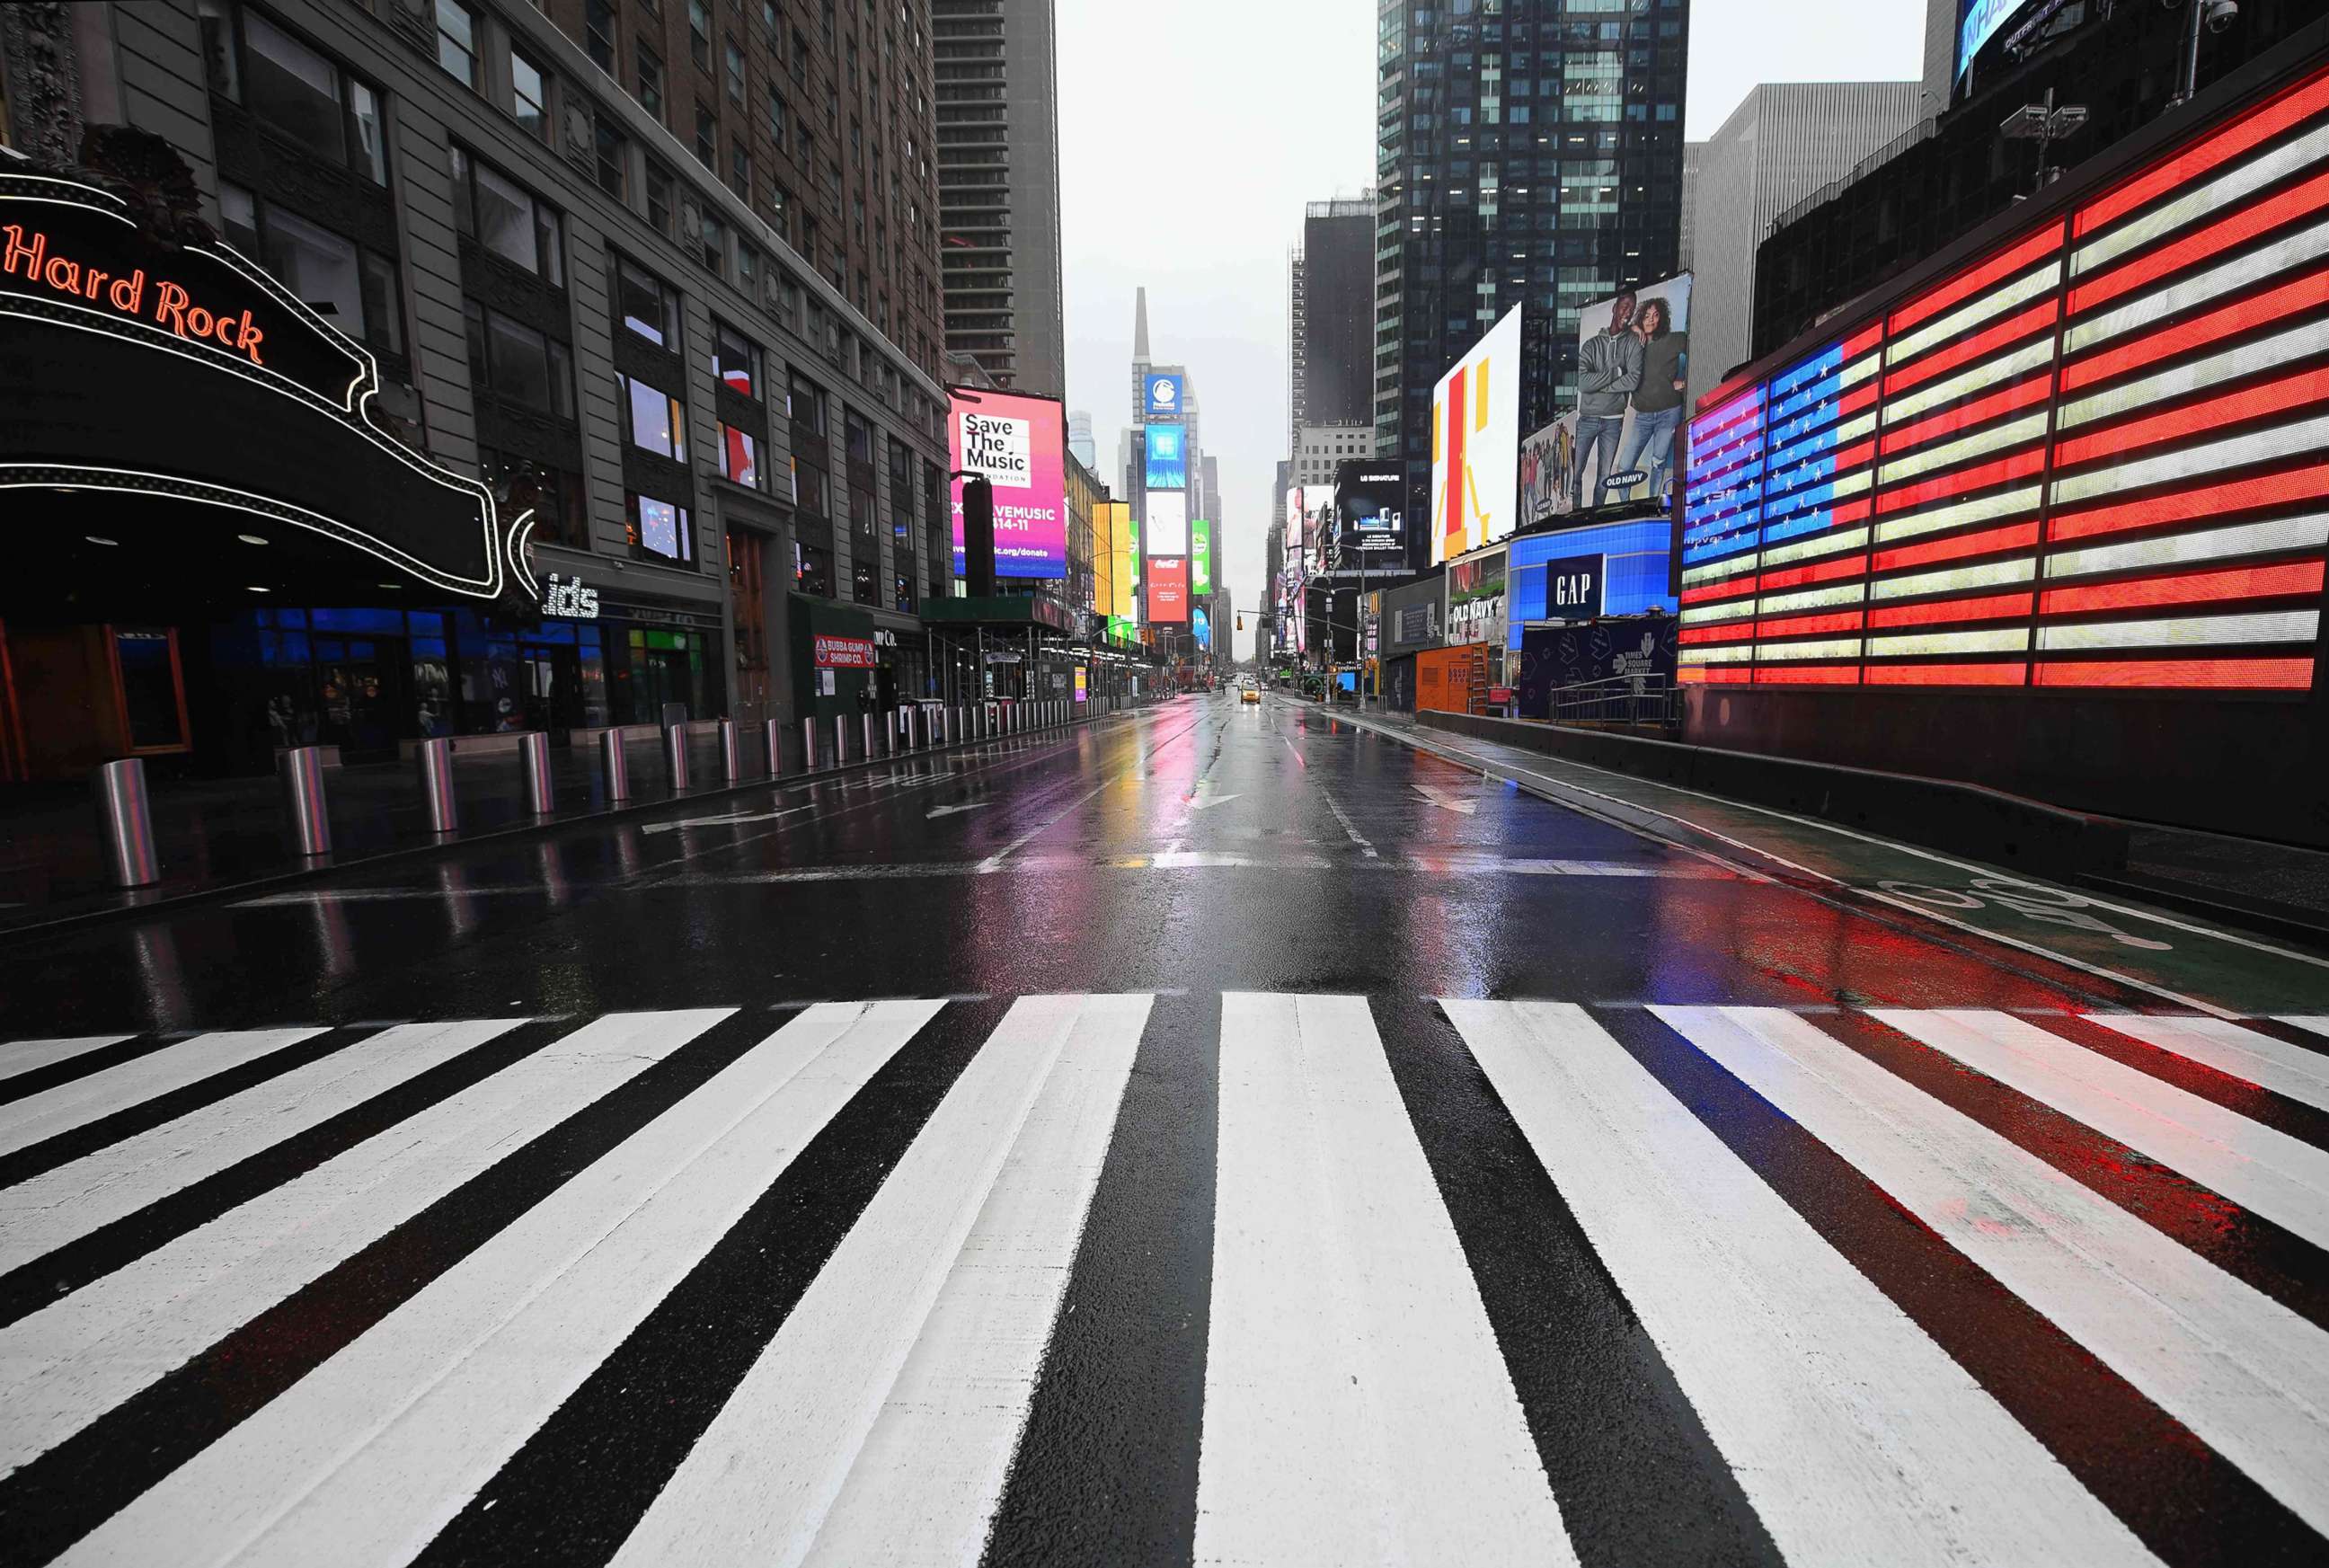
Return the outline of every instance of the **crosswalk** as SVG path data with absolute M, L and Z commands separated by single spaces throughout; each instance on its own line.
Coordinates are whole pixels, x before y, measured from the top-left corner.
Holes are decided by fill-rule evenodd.
M 14 1563 L 888 1563 L 1171 1560 L 1219 1563 L 1742 1562 L 1969 1564 L 2316 1561 L 2329 1552 L 2329 1019 L 1579 1003 L 1231 992 L 915 999 L 33 1040 L 0 1044 L 0 1559 Z

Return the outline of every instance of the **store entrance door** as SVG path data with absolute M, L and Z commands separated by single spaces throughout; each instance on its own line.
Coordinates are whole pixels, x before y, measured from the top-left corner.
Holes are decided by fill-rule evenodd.
M 323 743 L 339 746 L 344 762 L 390 760 L 397 754 L 401 721 L 413 707 L 409 694 L 410 664 L 407 640 L 401 638 L 349 638 L 316 637 L 314 645 L 321 718 L 317 738 Z
M 520 690 L 525 729 L 540 732 L 574 729 L 585 724 L 580 658 L 576 647 L 522 643 L 520 648 Z

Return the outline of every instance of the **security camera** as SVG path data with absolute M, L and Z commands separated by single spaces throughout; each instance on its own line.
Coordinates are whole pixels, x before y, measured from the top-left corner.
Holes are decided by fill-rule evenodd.
M 2203 17 L 2207 29 L 2212 33 L 2222 33 L 2237 20 L 2239 14 L 2237 0 L 2205 0 Z

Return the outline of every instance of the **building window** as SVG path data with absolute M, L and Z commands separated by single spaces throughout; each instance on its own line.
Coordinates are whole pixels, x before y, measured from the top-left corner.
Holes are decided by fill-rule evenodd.
M 676 398 L 641 381 L 618 373 L 617 378 L 624 406 L 627 439 L 641 449 L 681 463 L 686 460 L 684 407 Z
M 723 422 L 721 426 L 722 462 L 722 474 L 734 483 L 757 489 L 762 486 L 759 440 L 751 435 Z
M 760 260 L 759 252 L 752 247 L 739 241 L 736 249 L 737 281 L 740 288 L 747 296 L 757 299 L 760 275 Z
M 712 25 L 708 0 L 689 0 L 688 10 L 691 53 L 695 64 L 707 72 L 712 67 L 709 31 Z
M 474 299 L 464 299 L 464 309 L 473 382 L 478 386 L 536 410 L 563 419 L 573 419 L 571 372 L 568 348 L 535 329 L 489 310 Z
M 731 327 L 715 319 L 713 326 L 714 377 L 740 396 L 758 401 L 760 397 L 761 352 L 758 345 Z
M 617 131 L 609 117 L 596 119 L 594 134 L 597 181 L 601 190 L 619 201 L 627 201 L 627 140 Z
M 534 62 L 522 52 L 514 50 L 511 56 L 514 114 L 519 124 L 536 137 L 548 141 L 551 132 L 548 108 L 548 87 L 546 75 Z
M 434 9 L 438 62 L 448 73 L 473 89 L 477 86 L 477 25 L 476 14 L 459 0 L 435 0 Z
M 772 83 L 767 87 L 767 121 L 768 133 L 773 143 L 780 151 L 786 145 L 787 115 L 785 101 L 776 86 Z
M 669 238 L 674 236 L 676 201 L 674 176 L 665 168 L 650 159 L 646 165 L 646 186 L 647 215 L 652 225 Z
M 677 351 L 677 299 L 673 291 L 652 274 L 618 254 L 615 260 L 616 309 L 622 325 L 656 345 Z
M 908 576 L 901 575 L 894 577 L 894 609 L 911 614 L 917 608 L 917 599 L 913 580 Z
M 855 602 L 871 604 L 878 602 L 876 581 L 878 562 L 860 557 L 853 562 L 853 597 Z
M 830 550 L 796 541 L 796 588 L 802 593 L 816 597 L 830 598 L 833 592 L 832 558 Z
M 521 456 L 479 447 L 479 476 L 506 501 L 530 505 L 533 513 L 533 541 L 579 550 L 589 550 L 588 518 L 580 476 Z
M 330 58 L 300 42 L 258 13 L 244 10 L 227 0 L 201 0 L 200 19 L 211 92 L 245 106 L 258 118 L 309 152 L 358 170 L 376 183 L 385 183 L 386 166 L 382 118 L 378 94 L 368 85 L 347 75 Z
M 693 553 L 687 508 L 634 492 L 626 492 L 627 537 L 634 555 L 649 556 L 681 562 L 693 562 Z
M 617 20 L 615 8 L 610 0 L 587 0 L 585 10 L 587 48 L 589 59 L 612 78 L 617 71 Z
M 752 191 L 750 158 L 744 139 L 740 134 L 731 144 L 731 164 L 730 179 L 731 187 L 740 198 L 749 203 Z
M 700 162 L 708 169 L 716 168 L 716 141 L 717 121 L 712 112 L 699 104 L 695 112 L 695 130 L 694 151 Z
M 724 222 L 707 210 L 702 218 L 702 255 L 704 268 L 724 278 L 727 272 L 728 231 Z
M 642 43 L 636 47 L 636 99 L 643 108 L 660 123 L 664 117 L 664 68 L 659 57 Z
M 724 44 L 724 68 L 727 94 L 731 102 L 740 106 L 745 102 L 746 81 L 745 59 L 743 49 L 731 37 Z
M 491 165 L 480 162 L 457 143 L 451 149 L 456 227 L 490 251 L 559 287 L 563 288 L 562 244 L 559 214 Z
M 222 183 L 219 194 L 226 240 L 325 317 L 344 334 L 383 352 L 401 357 L 401 305 L 394 263 L 345 238 L 255 197 L 251 191 Z

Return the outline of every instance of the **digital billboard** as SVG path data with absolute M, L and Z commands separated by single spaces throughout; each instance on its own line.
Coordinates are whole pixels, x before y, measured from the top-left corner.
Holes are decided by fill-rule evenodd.
M 1144 379 L 1144 420 L 1177 419 L 1182 417 L 1184 390 L 1183 378 L 1178 373 L 1151 373 Z
M 1961 80 L 1971 63 L 1987 42 L 2032 4 L 2034 0 L 1959 0 L 1958 22 L 1954 75 Z
M 1186 559 L 1151 559 L 1148 563 L 1147 622 L 1153 626 L 1183 626 L 1189 622 L 1188 565 Z
M 1587 305 L 1579 317 L 1578 405 L 1522 443 L 1520 461 L 1521 512 L 1528 523 L 1606 505 L 1647 501 L 1670 507 L 1674 479 L 1675 440 L 1683 413 L 1692 278 L 1688 273 Z
M 1524 535 L 1513 541 L 1509 549 L 1508 647 L 1519 649 L 1524 623 L 1590 619 L 1555 579 L 1564 563 L 1589 557 L 1600 562 L 1592 614 L 1626 617 L 1673 607 L 1668 589 L 1673 523 L 1668 515 L 1656 515 Z
M 1439 381 L 1434 389 L 1431 419 L 1430 562 L 1437 564 L 1511 534 L 1516 525 L 1514 512 L 1522 368 L 1522 307 L 1514 306 Z
M 1343 569 L 1401 570 L 1405 561 L 1404 481 L 1396 470 L 1345 469 L 1335 488 L 1335 503 L 1342 531 L 1339 564 Z
M 2322 368 L 2329 255 L 2309 197 L 2329 175 L 2329 71 L 2217 122 L 1885 307 L 1754 381 L 1717 388 L 1693 420 L 1684 516 L 1680 680 L 1707 684 L 2311 691 L 2329 529 L 2329 372 Z
M 1212 595 L 1212 523 L 1207 518 L 1192 519 L 1191 577 L 1193 595 L 1201 599 Z
M 1136 614 L 1135 594 L 1138 575 L 1136 541 L 1134 535 L 1128 502 L 1103 501 L 1094 506 L 1095 562 L 1104 554 L 1108 563 L 1104 597 L 1098 590 L 1101 581 L 1096 570 L 1095 603 L 1101 613 L 1113 619 L 1132 619 Z
M 1178 423 L 1150 422 L 1146 428 L 1145 458 L 1145 487 L 1149 490 L 1186 488 L 1187 477 L 1184 427 Z
M 950 468 L 985 476 L 993 486 L 995 566 L 998 578 L 1061 579 L 1067 575 L 1063 412 L 1059 401 L 983 389 L 950 388 L 949 439 Z M 955 576 L 966 575 L 961 479 L 950 482 Z
M 1159 557 L 1186 557 L 1189 553 L 1189 534 L 1186 493 L 1183 491 L 1151 491 L 1146 496 L 1146 553 L 1152 561 Z
M 1210 648 L 1212 645 L 1211 621 L 1208 612 L 1202 606 L 1196 606 L 1192 612 L 1192 630 L 1201 648 Z

